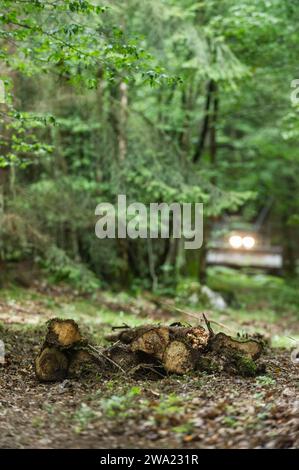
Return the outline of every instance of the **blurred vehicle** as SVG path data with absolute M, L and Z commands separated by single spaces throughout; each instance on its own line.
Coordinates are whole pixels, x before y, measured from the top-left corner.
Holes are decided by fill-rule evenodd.
M 273 246 L 269 237 L 262 232 L 261 224 L 246 224 L 239 222 L 230 223 L 226 221 L 214 226 L 208 246 L 206 258 L 207 265 L 221 265 L 233 267 L 245 267 L 260 268 L 264 270 L 277 272 L 282 269 L 283 263 L 282 246 Z

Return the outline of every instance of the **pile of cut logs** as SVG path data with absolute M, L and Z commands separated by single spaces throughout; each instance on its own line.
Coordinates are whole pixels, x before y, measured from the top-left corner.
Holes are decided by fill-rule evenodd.
M 212 329 L 209 321 L 204 316 L 206 327 L 200 326 L 188 326 L 178 323 L 174 323 L 169 326 L 157 325 L 145 325 L 134 328 L 126 326 L 114 328 L 113 332 L 105 338 L 112 344 L 106 348 L 96 347 L 88 342 L 82 335 L 76 322 L 54 318 L 47 323 L 47 331 L 44 343 L 35 361 L 35 368 L 37 379 L 46 382 L 57 381 L 80 376 L 83 370 L 131 374 L 153 374 L 159 376 L 170 374 L 185 374 L 191 371 L 224 372 L 248 376 L 253 376 L 264 371 L 264 365 L 259 359 L 264 349 L 264 342 L 258 337 L 240 338 L 234 338 L 222 332 L 215 334 Z

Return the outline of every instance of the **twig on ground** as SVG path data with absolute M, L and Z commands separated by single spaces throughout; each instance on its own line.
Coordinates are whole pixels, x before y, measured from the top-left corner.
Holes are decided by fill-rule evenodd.
M 200 316 L 196 314 L 171 305 L 171 306 L 166 303 L 167 302 L 162 302 L 163 304 L 169 308 L 174 309 L 179 312 L 199 320 L 197 321 L 201 323 L 206 322 L 204 319 L 200 318 Z M 236 334 L 236 331 L 222 323 L 218 322 L 214 320 L 208 320 L 209 322 L 214 324 L 231 332 L 235 334 Z
M 93 346 L 89 344 L 88 343 L 88 348 L 92 350 L 92 351 L 100 356 L 101 356 L 106 360 L 113 364 L 113 365 L 119 369 L 125 374 L 126 374 L 126 371 L 118 364 L 110 358 L 104 354 L 99 350 Z
M 213 330 L 211 326 L 211 322 L 209 321 L 204 313 L 202 313 L 202 315 L 206 325 L 211 337 L 213 337 L 215 335 Z

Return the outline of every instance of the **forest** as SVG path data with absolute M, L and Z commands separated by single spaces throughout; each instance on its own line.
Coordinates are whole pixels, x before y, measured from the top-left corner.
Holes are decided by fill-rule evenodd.
M 299 56 L 299 3 L 291 0 L 0 0 L 0 449 L 44 448 L 133 449 L 299 448 L 299 245 Z M 189 222 L 187 232 L 178 228 L 176 208 L 180 213 L 179 225 Z M 147 209 L 158 206 L 160 214 L 154 219 Z M 126 207 L 123 215 L 120 203 L 124 196 Z

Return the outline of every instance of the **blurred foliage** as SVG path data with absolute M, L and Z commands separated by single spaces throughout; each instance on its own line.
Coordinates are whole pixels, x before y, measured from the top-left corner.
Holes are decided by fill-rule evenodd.
M 4 198 L 3 215 L 0 203 L 0 257 L 5 261 L 33 258 L 45 269 L 53 281 L 66 280 L 92 288 L 100 282 L 105 286 L 155 289 L 164 294 L 173 293 L 182 276 L 199 275 L 205 269 L 203 259 L 197 251 L 187 253 L 174 238 L 155 240 L 97 240 L 94 234 L 95 208 L 101 201 L 115 203 L 118 194 L 126 194 L 128 202 L 204 202 L 206 237 L 214 222 L 233 213 L 252 223 L 270 199 L 271 203 L 271 241 L 283 246 L 285 257 L 285 274 L 294 277 L 296 270 L 299 205 L 298 160 L 297 144 L 299 124 L 298 107 L 290 103 L 291 83 L 298 71 L 297 57 L 299 6 L 291 0 L 203 0 L 103 1 L 71 0 L 50 2 L 43 0 L 2 0 L 0 20 L 1 62 L 0 77 L 5 83 L 6 101 L 0 108 L 0 193 Z M 284 284 L 279 304 L 290 302 L 292 289 Z M 223 290 L 222 280 L 219 273 L 211 282 L 216 289 Z M 271 283 L 267 287 L 270 299 L 273 287 Z
M 207 280 L 209 286 L 222 294 L 231 306 L 241 309 L 263 310 L 268 309 L 281 314 L 288 312 L 297 313 L 299 308 L 298 289 L 298 281 L 291 281 L 275 276 L 268 275 L 260 273 L 254 274 L 250 274 L 229 268 L 223 267 L 216 267 L 214 268 L 209 268 Z

